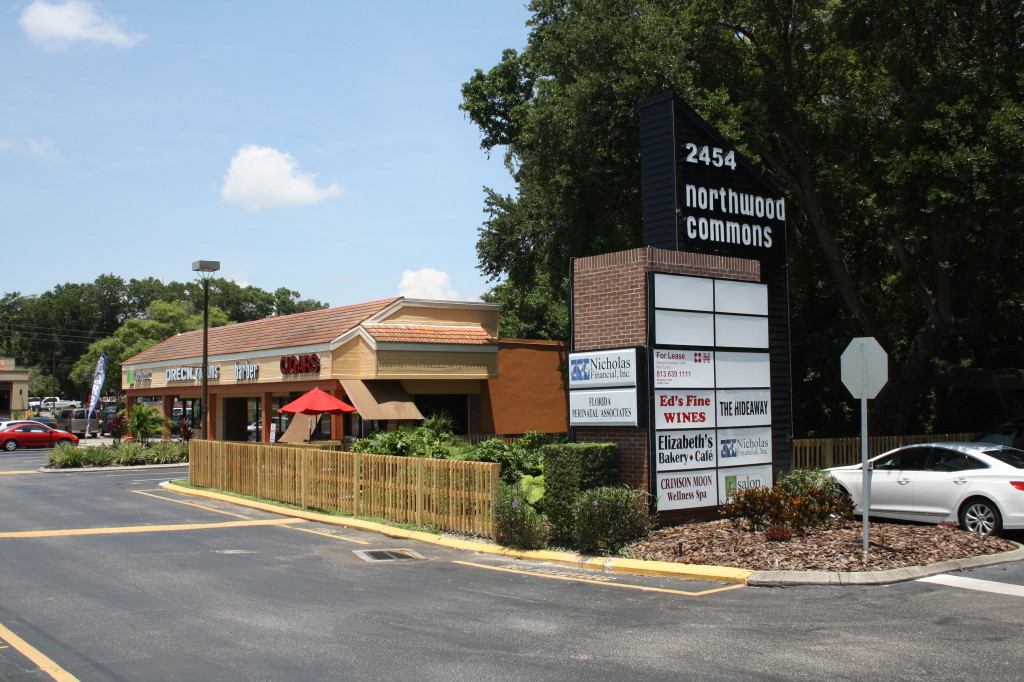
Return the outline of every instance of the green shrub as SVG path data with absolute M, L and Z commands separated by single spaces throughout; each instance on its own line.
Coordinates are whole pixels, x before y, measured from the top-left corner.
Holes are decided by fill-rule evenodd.
M 617 477 L 615 462 L 616 445 L 607 443 L 562 443 L 542 446 L 545 492 L 541 508 L 553 526 L 554 539 L 560 542 L 572 541 L 575 507 L 580 492 L 594 488 L 615 485 Z
M 649 534 L 653 525 L 650 509 L 650 496 L 643 490 L 620 487 L 601 487 L 581 492 L 576 501 L 572 536 L 573 544 L 579 551 L 615 554 L 626 545 Z
M 838 517 L 845 518 L 852 516 L 852 506 L 847 498 L 841 495 L 842 490 L 832 475 L 819 471 L 797 471 L 781 478 L 774 487 L 740 490 L 735 493 L 731 502 L 722 506 L 723 513 L 736 519 L 746 521 L 751 530 L 760 530 L 775 526 L 785 526 L 797 533 L 803 533 L 809 528 L 821 527 L 830 523 Z
M 843 491 L 837 479 L 828 472 L 819 469 L 801 470 L 797 469 L 783 475 L 778 481 L 776 485 L 794 494 L 800 495 L 815 490 L 820 490 L 833 497 L 839 497 Z
M 546 545 L 545 523 L 542 516 L 526 501 L 526 497 L 521 487 L 517 484 L 512 485 L 501 484 L 495 500 L 495 515 L 497 540 L 499 544 L 520 549 L 540 549 Z
M 452 419 L 443 414 L 436 414 L 424 420 L 423 425 L 415 428 L 401 427 L 393 431 L 377 431 L 353 444 L 352 450 L 359 453 L 401 456 L 428 457 L 445 459 L 460 452 L 465 443 L 452 434 Z
M 75 445 L 69 444 L 58 444 L 52 449 L 48 455 L 48 462 L 51 467 L 56 468 L 72 468 L 84 466 L 84 451 Z
M 392 431 L 374 431 L 366 438 L 356 441 L 351 448 L 353 452 L 368 454 L 375 454 L 399 456 L 407 456 L 411 449 L 410 443 L 411 429 L 404 427 Z
M 176 463 L 188 460 L 188 448 L 187 443 L 168 442 L 156 443 L 149 447 L 144 454 L 145 462 L 151 464 L 161 464 Z
M 118 444 L 113 448 L 114 458 L 114 463 L 123 466 L 132 466 L 146 463 L 146 447 L 143 443 L 132 441 L 134 442 L 122 442 Z
M 514 484 L 523 476 L 525 463 L 522 458 L 522 451 L 517 450 L 497 437 L 482 442 L 474 446 L 474 461 L 495 462 L 501 464 L 501 481 L 507 484 Z
M 126 425 L 127 429 L 133 433 L 136 439 L 144 443 L 148 441 L 151 437 L 162 433 L 169 432 L 170 421 L 162 415 L 157 408 L 144 404 L 135 404 L 132 409 Z
M 523 490 L 529 504 L 536 506 L 544 496 L 545 491 L 543 475 L 532 475 L 526 474 L 521 477 L 519 483 Z
M 82 449 L 83 453 L 83 464 L 99 467 L 109 466 L 113 464 L 115 457 L 112 449 L 104 445 L 90 446 Z

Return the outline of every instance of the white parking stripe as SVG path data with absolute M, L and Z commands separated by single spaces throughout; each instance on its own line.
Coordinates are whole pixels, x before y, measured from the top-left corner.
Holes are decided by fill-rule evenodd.
M 940 584 L 947 586 L 1019 597 L 1024 597 L 1024 586 L 1002 583 L 993 581 L 969 578 L 944 574 L 917 579 L 919 581 Z

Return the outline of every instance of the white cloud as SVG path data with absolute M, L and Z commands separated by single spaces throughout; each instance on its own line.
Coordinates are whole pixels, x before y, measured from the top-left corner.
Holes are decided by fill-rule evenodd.
M 87 0 L 67 0 L 62 4 L 47 3 L 42 0 L 35 0 L 22 11 L 19 24 L 32 41 L 50 49 L 66 48 L 69 44 L 80 41 L 90 41 L 112 45 L 121 48 L 130 48 L 147 37 L 141 33 L 128 34 L 119 27 L 115 19 L 101 16 L 94 5 Z
M 49 161 L 59 161 L 63 159 L 55 149 L 51 140 L 45 138 L 41 140 L 23 139 L 8 139 L 0 138 L 0 153 L 7 153 L 22 156 L 41 159 Z
M 399 287 L 399 292 L 402 297 L 436 300 L 461 300 L 458 292 L 452 289 L 449 274 L 430 268 L 426 268 L 416 271 L 404 270 Z
M 299 173 L 296 168 L 297 164 L 292 156 L 269 147 L 246 145 L 240 148 L 232 160 L 222 186 L 222 198 L 226 201 L 243 207 L 248 210 L 256 210 L 277 206 L 302 206 L 318 203 L 330 197 L 342 195 L 342 189 L 335 183 L 323 188 L 315 187 L 315 173 Z

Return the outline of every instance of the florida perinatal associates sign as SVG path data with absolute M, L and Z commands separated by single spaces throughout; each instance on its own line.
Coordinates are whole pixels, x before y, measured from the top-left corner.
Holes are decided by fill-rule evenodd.
M 569 426 L 639 426 L 638 393 L 637 389 L 639 376 L 638 354 L 636 348 L 618 349 L 569 353 Z

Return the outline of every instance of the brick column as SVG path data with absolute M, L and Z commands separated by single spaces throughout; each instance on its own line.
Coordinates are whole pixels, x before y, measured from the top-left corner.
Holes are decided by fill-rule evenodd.
M 690 253 L 646 247 L 577 259 L 573 263 L 573 328 L 572 351 L 586 351 L 633 347 L 647 347 L 654 342 L 648 336 L 647 275 L 652 272 L 760 282 L 760 263 L 754 260 Z M 611 442 L 617 445 L 619 478 L 621 483 L 656 494 L 650 487 L 651 478 L 648 428 L 575 427 L 575 440 L 585 442 Z M 638 407 L 642 412 L 648 409 L 647 398 L 645 394 L 638 396 Z

